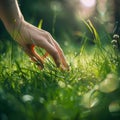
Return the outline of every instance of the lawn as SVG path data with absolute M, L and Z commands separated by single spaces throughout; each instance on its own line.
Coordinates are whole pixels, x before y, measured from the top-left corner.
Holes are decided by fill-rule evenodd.
M 90 28 L 89 28 L 94 35 L 94 44 L 90 45 L 89 42 L 84 35 L 82 41 L 76 51 L 75 48 L 77 46 L 72 46 L 69 42 L 67 46 L 63 46 L 70 69 L 69 71 L 62 71 L 56 67 L 53 61 L 50 57 L 45 60 L 45 66 L 43 70 L 39 70 L 38 68 L 28 57 L 21 49 L 19 45 L 12 40 L 1 40 L 0 43 L 0 106 L 0 120 L 119 120 L 120 116 L 120 86 L 119 88 L 120 80 L 120 57 L 119 50 L 116 46 L 111 43 L 112 40 L 110 36 L 106 38 L 99 36 L 96 30 L 95 30 L 91 24 Z M 108 40 L 108 44 L 103 44 L 104 39 Z M 41 49 L 37 48 L 38 52 L 41 52 Z

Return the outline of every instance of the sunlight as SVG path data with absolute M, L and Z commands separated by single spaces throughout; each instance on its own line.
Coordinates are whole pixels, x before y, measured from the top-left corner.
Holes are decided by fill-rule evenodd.
M 96 4 L 96 0 L 80 0 L 80 1 L 84 6 L 88 7 L 92 7 Z

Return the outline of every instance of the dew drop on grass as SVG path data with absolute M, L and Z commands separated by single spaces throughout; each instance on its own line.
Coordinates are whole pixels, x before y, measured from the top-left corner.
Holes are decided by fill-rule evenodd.
M 26 102 L 32 101 L 34 99 L 33 96 L 29 95 L 23 95 L 22 98 L 23 101 Z

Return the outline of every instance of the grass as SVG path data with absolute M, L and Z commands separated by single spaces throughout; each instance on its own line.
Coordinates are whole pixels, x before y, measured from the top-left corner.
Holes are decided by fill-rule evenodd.
M 82 44 L 77 52 L 77 53 L 72 52 L 72 48 L 69 53 L 66 49 L 66 56 L 68 61 L 70 65 L 70 71 L 62 71 L 56 68 L 51 58 L 47 59 L 45 63 L 45 67 L 41 72 L 35 64 L 30 61 L 28 57 L 20 48 L 17 44 L 12 41 L 8 41 L 4 42 L 0 41 L 1 46 L 0 50 L 1 54 L 0 59 L 0 119 L 3 120 L 50 120 L 108 120 L 119 119 L 120 115 L 120 106 L 117 104 L 120 104 L 120 91 L 119 87 L 120 71 L 120 58 L 118 50 L 114 50 L 110 42 L 105 46 L 103 46 L 103 43 L 100 43 L 100 39 L 98 34 L 91 23 L 87 25 L 95 32 L 95 44 L 90 48 L 87 42 L 87 40 L 84 36 Z M 112 102 L 115 104 L 112 107 Z M 108 41 L 111 41 L 110 37 Z

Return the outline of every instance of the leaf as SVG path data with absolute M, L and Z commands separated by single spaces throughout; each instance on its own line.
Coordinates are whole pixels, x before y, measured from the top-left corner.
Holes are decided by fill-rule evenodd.
M 96 46 L 97 44 L 99 48 L 101 45 L 101 43 L 99 35 L 95 28 L 90 20 L 87 20 L 87 22 L 83 20 L 84 24 L 87 26 L 90 31 L 94 36 L 94 41 L 96 44 Z
M 42 28 L 43 20 L 40 20 L 38 26 L 39 30 L 40 29 Z

